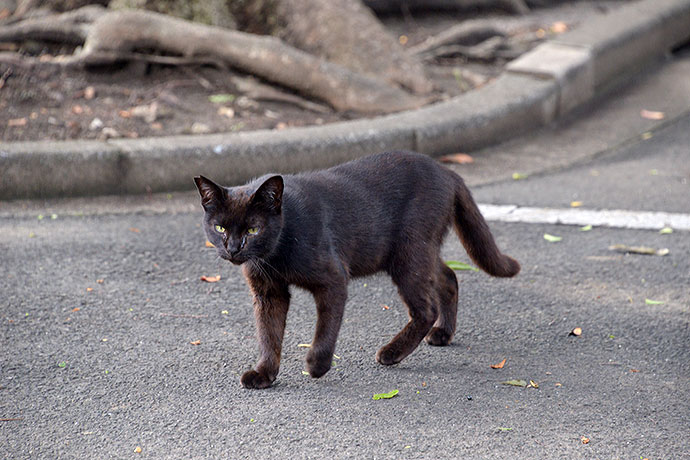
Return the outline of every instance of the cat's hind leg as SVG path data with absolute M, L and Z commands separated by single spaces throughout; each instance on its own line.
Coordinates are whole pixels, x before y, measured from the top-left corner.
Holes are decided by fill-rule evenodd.
M 390 365 L 398 363 L 412 352 L 429 332 L 438 316 L 438 295 L 435 288 L 435 276 L 428 274 L 434 272 L 425 264 L 418 264 L 411 260 L 404 262 L 404 267 L 397 267 L 391 274 L 393 281 L 398 287 L 399 292 L 408 309 L 410 320 L 405 326 L 391 341 L 377 352 L 376 358 L 379 363 L 386 365 Z
M 456 329 L 458 297 L 458 285 L 456 276 L 453 270 L 447 266 L 444 262 L 439 259 L 438 263 L 439 267 L 437 274 L 437 290 L 439 298 L 439 314 L 436 322 L 425 339 L 428 344 L 436 346 L 444 346 L 450 344 Z

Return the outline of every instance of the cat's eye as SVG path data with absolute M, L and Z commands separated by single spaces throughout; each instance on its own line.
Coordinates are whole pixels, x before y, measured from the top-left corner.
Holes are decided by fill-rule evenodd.
M 252 227 L 247 229 L 247 233 L 250 235 L 254 235 L 258 234 L 259 228 L 257 227 Z
M 225 228 L 220 225 L 216 224 L 215 226 L 215 230 L 219 233 L 225 233 Z

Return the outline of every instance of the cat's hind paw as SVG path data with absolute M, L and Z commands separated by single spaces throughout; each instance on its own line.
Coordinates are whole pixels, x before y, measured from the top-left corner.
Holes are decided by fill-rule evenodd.
M 245 388 L 250 389 L 262 389 L 270 387 L 274 380 L 268 376 L 264 374 L 258 372 L 252 369 L 244 373 L 240 379 L 241 383 Z
M 425 340 L 429 345 L 436 346 L 445 346 L 449 345 L 452 339 L 452 335 L 446 331 L 438 327 L 434 327 L 425 338 Z

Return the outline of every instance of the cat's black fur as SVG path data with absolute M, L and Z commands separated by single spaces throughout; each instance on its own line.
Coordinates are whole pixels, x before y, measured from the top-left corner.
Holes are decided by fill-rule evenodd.
M 388 365 L 398 363 L 413 351 L 424 338 L 432 345 L 448 345 L 455 331 L 459 287 L 454 273 L 440 258 L 440 247 L 449 227 L 454 227 L 470 257 L 481 269 L 494 276 L 511 277 L 520 271 L 518 262 L 500 252 L 469 191 L 460 177 L 426 156 L 414 153 L 393 152 L 369 156 L 325 170 L 294 175 L 266 175 L 243 186 L 224 188 L 203 177 L 195 177 L 205 211 L 204 229 L 221 257 L 243 267 L 244 275 L 253 293 L 260 357 L 257 365 L 242 376 L 241 383 L 248 388 L 269 387 L 278 374 L 285 323 L 290 299 L 289 286 L 296 285 L 311 292 L 316 300 L 317 320 L 315 335 L 307 356 L 307 369 L 312 377 L 322 377 L 330 368 L 347 296 L 349 279 L 382 271 L 389 273 L 409 311 L 410 321 L 375 357 L 379 363 Z

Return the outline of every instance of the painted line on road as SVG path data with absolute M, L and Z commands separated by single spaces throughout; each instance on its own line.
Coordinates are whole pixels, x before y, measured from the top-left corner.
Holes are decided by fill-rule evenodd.
M 527 207 L 511 205 L 478 204 L 480 209 L 486 220 L 508 222 L 558 224 L 583 226 L 587 225 L 629 229 L 638 229 L 657 230 L 667 227 L 677 230 L 690 231 L 690 214 L 620 210 L 594 210 L 571 208 L 549 208 Z

